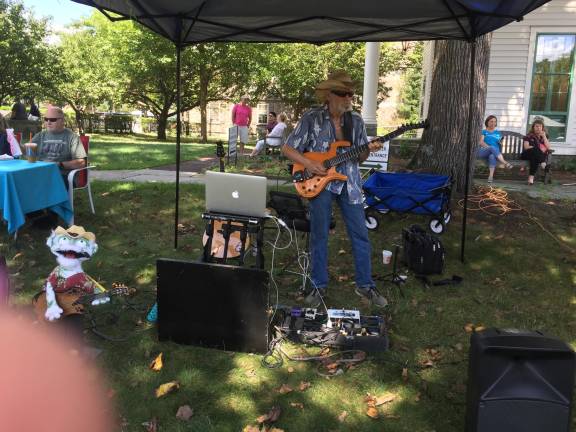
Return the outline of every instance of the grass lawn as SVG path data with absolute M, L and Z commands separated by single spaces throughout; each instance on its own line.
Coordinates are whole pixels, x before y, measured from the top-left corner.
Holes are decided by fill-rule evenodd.
M 154 137 L 142 134 L 134 135 L 127 135 L 93 134 L 90 140 L 90 163 L 97 166 L 98 170 L 111 170 L 140 169 L 172 164 L 176 161 L 175 137 L 168 137 L 167 141 L 159 141 Z M 215 143 L 202 144 L 195 142 L 190 138 L 182 137 L 181 144 L 181 161 L 194 160 L 205 157 L 213 157 L 215 153 Z
M 96 234 L 100 251 L 84 265 L 86 272 L 108 287 L 117 280 L 139 290 L 131 299 L 121 299 L 93 310 L 100 331 L 120 340 L 107 341 L 87 333 L 92 345 L 105 349 L 98 361 L 106 372 L 118 410 L 126 422 L 123 431 L 142 432 L 142 423 L 157 417 L 160 431 L 240 431 L 277 405 L 282 411 L 275 426 L 285 431 L 462 432 L 464 423 L 469 334 L 466 325 L 536 329 L 561 338 L 576 347 L 576 255 L 576 225 L 573 203 L 540 201 L 520 196 L 513 197 L 565 245 L 573 252 L 560 245 L 524 212 L 514 212 L 500 217 L 478 212 L 469 214 L 466 264 L 459 263 L 461 212 L 457 209 L 442 239 L 447 250 L 447 264 L 443 278 L 456 274 L 465 278 L 460 285 L 426 288 L 409 273 L 401 297 L 396 287 L 378 281 L 380 290 L 390 298 L 391 306 L 385 310 L 392 346 L 387 353 L 371 356 L 356 368 L 329 379 L 318 376 L 314 363 L 286 361 L 279 369 L 266 369 L 260 365 L 261 356 L 235 353 L 158 342 L 155 329 L 144 324 L 146 313 L 155 300 L 155 260 L 160 257 L 195 259 L 200 256 L 203 225 L 199 215 L 204 209 L 203 186 L 181 185 L 181 234 L 178 251 L 173 250 L 173 185 L 94 182 L 96 215 L 90 214 L 85 196 L 78 194 L 76 222 Z M 45 244 L 48 232 L 25 227 L 15 242 L 3 232 L 0 245 L 12 276 L 13 302 L 26 315 L 29 301 L 56 263 Z M 359 308 L 364 314 L 379 313 L 353 293 L 353 270 L 349 244 L 337 212 L 337 228 L 330 240 L 331 260 L 329 266 L 331 282 L 326 303 L 333 307 Z M 382 215 L 379 231 L 371 232 L 374 274 L 380 277 L 391 270 L 381 264 L 381 251 L 401 242 L 401 229 L 413 223 L 427 224 L 427 220 L 416 216 Z M 296 305 L 299 276 L 275 273 L 281 304 Z M 378 407 L 379 419 L 369 418 L 364 398 L 368 392 L 376 397 L 391 393 L 394 400 Z M 153 394 L 157 385 L 177 379 L 182 387 L 176 392 L 159 399 Z M 174 418 L 178 408 L 188 403 L 195 411 L 188 423 Z M 276 252 L 275 268 L 279 268 L 297 253 L 292 248 Z M 164 354 L 164 368 L 153 373 L 147 366 L 160 351 Z M 283 394 L 277 390 L 284 384 L 296 390 Z M 271 245 L 265 250 L 268 269 L 271 262 Z M 267 231 L 266 239 L 273 242 L 276 234 L 274 229 Z M 302 381 L 312 385 L 303 392 L 298 389 Z M 280 244 L 288 240 L 282 234 Z M 288 348 L 299 354 L 298 347 Z

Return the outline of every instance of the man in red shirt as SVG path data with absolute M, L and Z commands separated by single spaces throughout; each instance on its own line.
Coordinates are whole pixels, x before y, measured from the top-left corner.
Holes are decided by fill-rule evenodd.
M 248 134 L 252 116 L 252 112 L 251 108 L 248 104 L 249 96 L 247 95 L 243 95 L 239 104 L 234 105 L 232 112 L 232 121 L 233 125 L 238 126 L 238 132 L 240 144 L 240 155 L 244 155 L 244 146 L 248 141 Z

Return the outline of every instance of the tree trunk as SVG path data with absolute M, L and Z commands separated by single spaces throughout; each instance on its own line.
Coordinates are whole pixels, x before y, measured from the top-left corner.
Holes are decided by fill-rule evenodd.
M 207 98 L 209 81 L 205 74 L 201 72 L 200 75 L 199 101 L 201 119 L 201 143 L 208 143 L 207 124 Z
M 157 138 L 160 140 L 166 140 L 166 131 L 168 116 L 166 112 L 161 112 L 157 117 L 158 124 L 157 131 Z
M 430 100 L 428 114 L 429 128 L 424 131 L 421 144 L 410 163 L 410 167 L 441 174 L 453 175 L 457 191 L 464 191 L 466 176 L 466 149 L 468 141 L 470 78 L 471 43 L 459 41 L 436 41 L 435 45 Z M 475 78 L 473 112 L 471 123 L 472 135 L 471 162 L 475 161 L 475 154 L 482 126 L 482 117 L 484 113 L 491 38 L 491 34 L 477 38 L 476 45 Z M 473 172 L 473 163 L 470 163 L 471 173 Z

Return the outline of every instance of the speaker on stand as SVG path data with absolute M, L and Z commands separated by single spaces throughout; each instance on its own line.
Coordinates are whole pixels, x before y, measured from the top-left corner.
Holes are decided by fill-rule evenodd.
M 510 329 L 489 329 L 472 335 L 470 348 L 467 396 L 466 432 L 570 432 L 571 411 L 575 374 L 575 354 L 572 348 L 564 342 L 538 332 Z

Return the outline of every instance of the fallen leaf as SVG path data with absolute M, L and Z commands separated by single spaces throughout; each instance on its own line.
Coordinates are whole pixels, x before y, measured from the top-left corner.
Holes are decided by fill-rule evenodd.
M 157 432 L 158 430 L 158 422 L 156 417 L 153 418 L 147 422 L 142 423 L 142 427 L 143 425 L 146 429 L 146 432 Z
M 338 417 L 339 422 L 341 422 L 341 423 L 345 421 L 348 415 L 347 411 L 343 411 Z
M 292 373 L 294 372 L 294 368 L 292 367 L 288 367 L 288 370 L 287 368 L 288 373 Z
M 100 194 L 100 196 L 105 197 L 111 194 L 109 193 L 111 192 L 104 192 Z
M 392 401 L 396 398 L 396 395 L 395 395 L 391 393 L 387 393 L 375 399 L 375 406 L 383 405 Z
M 163 366 L 163 362 L 162 358 L 163 354 L 161 353 L 150 363 L 149 368 L 154 371 L 159 371 L 161 370 Z
M 474 324 L 472 323 L 468 323 L 464 326 L 464 330 L 467 332 L 465 333 L 472 333 L 474 329 Z
M 261 427 L 252 425 L 248 425 L 243 428 L 242 432 L 260 432 L 260 428 Z
M 256 421 L 261 424 L 266 422 L 271 423 L 276 422 L 278 419 L 281 413 L 281 408 L 279 407 L 273 406 L 267 414 L 262 415 L 257 418 Z
M 454 346 L 457 351 L 463 351 L 463 344 L 461 343 L 456 343 L 458 344 L 454 344 L 456 345 Z
M 375 407 L 369 406 L 365 414 L 374 419 L 376 419 L 379 417 L 379 413 L 377 409 Z
M 23 252 L 22 252 L 20 252 L 16 254 L 13 258 L 13 260 L 15 260 L 25 255 L 24 254 Z
M 346 254 L 346 251 L 344 249 L 340 249 L 338 252 L 339 256 L 340 255 Z
M 292 392 L 293 390 L 290 386 L 286 384 L 282 384 L 282 386 L 276 391 L 280 393 L 281 394 L 286 394 Z
M 184 405 L 179 407 L 176 414 L 176 418 L 177 418 L 184 421 L 188 421 L 193 415 L 193 409 L 188 405 Z
M 485 330 L 485 327 L 481 325 L 474 328 L 475 333 L 476 332 L 480 332 Z
M 305 391 L 307 389 L 312 385 L 310 384 L 312 383 L 308 382 L 301 381 L 299 386 L 299 390 L 301 391 Z
M 295 402 L 291 402 L 290 405 L 291 406 L 296 408 L 303 409 L 304 407 L 303 403 Z
M 165 383 L 159 386 L 155 391 L 156 397 L 159 398 L 164 396 L 178 389 L 180 384 L 176 381 L 170 381 L 172 382 Z
M 406 367 L 402 369 L 402 378 L 404 382 L 407 382 L 408 380 L 408 367 L 407 369 Z
M 349 279 L 349 276 L 345 275 L 341 275 L 337 277 L 339 282 L 346 281 Z
M 330 371 L 332 371 L 338 368 L 339 364 L 337 362 L 333 362 L 328 364 L 324 367 Z

